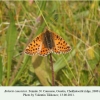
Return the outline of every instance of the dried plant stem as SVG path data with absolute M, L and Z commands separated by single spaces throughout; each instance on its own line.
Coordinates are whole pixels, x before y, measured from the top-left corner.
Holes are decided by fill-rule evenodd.
M 52 77 L 52 86 L 55 86 L 55 82 L 54 73 L 53 65 L 52 54 L 50 52 L 50 59 L 51 65 Z

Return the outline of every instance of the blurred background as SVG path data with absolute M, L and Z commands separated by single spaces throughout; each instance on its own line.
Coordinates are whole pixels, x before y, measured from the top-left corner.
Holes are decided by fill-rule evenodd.
M 59 35 L 70 45 L 72 49 L 70 53 L 64 54 L 56 55 L 58 54 L 52 54 L 53 60 L 53 64 L 55 75 L 55 80 L 56 86 L 100 86 L 100 1 L 90 0 L 92 1 L 60 1 L 62 0 L 56 1 L 46 1 L 32 0 L 28 0 L 26 1 L 0 1 L 0 85 L 3 86 L 51 86 L 51 72 L 50 59 L 49 55 L 45 57 L 37 56 L 39 55 L 30 56 L 23 53 L 24 50 L 28 43 L 34 38 L 38 35 L 41 34 L 46 27 L 48 27 L 54 32 Z

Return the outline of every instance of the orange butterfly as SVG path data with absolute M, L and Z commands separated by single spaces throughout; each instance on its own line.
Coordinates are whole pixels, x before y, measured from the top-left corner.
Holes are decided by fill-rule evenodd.
M 25 53 L 31 55 L 38 54 L 42 56 L 45 56 L 53 52 L 58 54 L 62 53 L 66 53 L 70 51 L 71 50 L 71 46 L 70 48 L 69 44 L 66 43 L 65 40 L 61 39 L 63 38 L 59 36 L 53 32 L 47 29 L 45 31 L 34 39 L 33 38 L 32 42 L 29 43 L 25 50 Z

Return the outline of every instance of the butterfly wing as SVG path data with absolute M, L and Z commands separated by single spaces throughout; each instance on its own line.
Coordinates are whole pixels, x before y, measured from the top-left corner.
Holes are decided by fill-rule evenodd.
M 44 56 L 48 55 L 51 51 L 50 49 L 45 47 L 43 43 L 43 42 L 42 38 L 43 40 L 42 35 L 39 35 L 39 36 L 32 40 L 32 42 L 26 47 L 25 52 L 25 53 L 30 55 L 39 54 L 40 56 Z
M 42 56 L 45 56 L 52 52 L 59 54 L 60 53 L 66 53 L 70 51 L 71 49 L 71 47 L 64 41 L 66 40 L 61 39 L 63 38 L 50 31 L 49 35 L 50 34 L 53 34 L 49 36 L 51 36 L 50 39 L 52 38 L 54 43 L 54 44 L 55 45 L 50 48 L 46 47 L 46 45 L 44 45 L 43 40 L 43 39 L 47 39 L 48 38 L 43 38 L 45 33 L 45 32 L 37 37 L 26 47 L 25 52 L 27 54 L 31 55 L 38 54 Z M 46 40 L 45 42 L 47 42 Z
M 62 53 L 66 53 L 70 51 L 71 50 L 71 46 L 70 48 L 69 43 L 68 45 L 64 39 L 63 41 L 63 38 L 59 36 L 54 33 L 53 34 L 55 46 L 53 49 L 53 52 L 58 54 Z
M 38 53 L 41 49 L 42 42 L 41 39 L 42 39 L 40 34 L 39 36 L 32 40 L 31 44 L 30 42 L 29 45 L 26 47 L 25 52 L 26 54 L 33 55 Z
M 43 43 L 42 44 L 41 50 L 37 53 L 41 56 L 46 56 L 52 52 L 50 49 L 45 47 Z

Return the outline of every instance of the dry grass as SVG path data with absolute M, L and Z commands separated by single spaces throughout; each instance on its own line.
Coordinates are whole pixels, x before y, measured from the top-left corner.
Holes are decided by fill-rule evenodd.
M 48 27 L 53 31 L 61 36 L 71 45 L 72 49 L 73 50 L 69 53 L 64 55 L 62 54 L 59 55 L 53 54 L 54 66 L 56 81 L 56 85 L 58 86 L 62 85 L 63 86 L 99 86 L 100 84 L 100 2 L 98 1 L 79 1 L 75 2 L 67 1 L 38 1 L 34 2 L 22 1 L 14 1 L 10 2 L 4 1 L 0 1 L 0 56 L 0 84 L 4 86 L 6 85 L 31 86 L 31 85 L 40 86 L 38 85 L 49 86 L 51 83 L 51 71 L 49 61 L 49 55 L 46 57 L 41 57 L 37 55 L 31 57 L 26 55 L 22 53 L 24 50 L 27 44 L 31 39 L 35 37 L 42 32 L 45 28 L 46 27 Z

